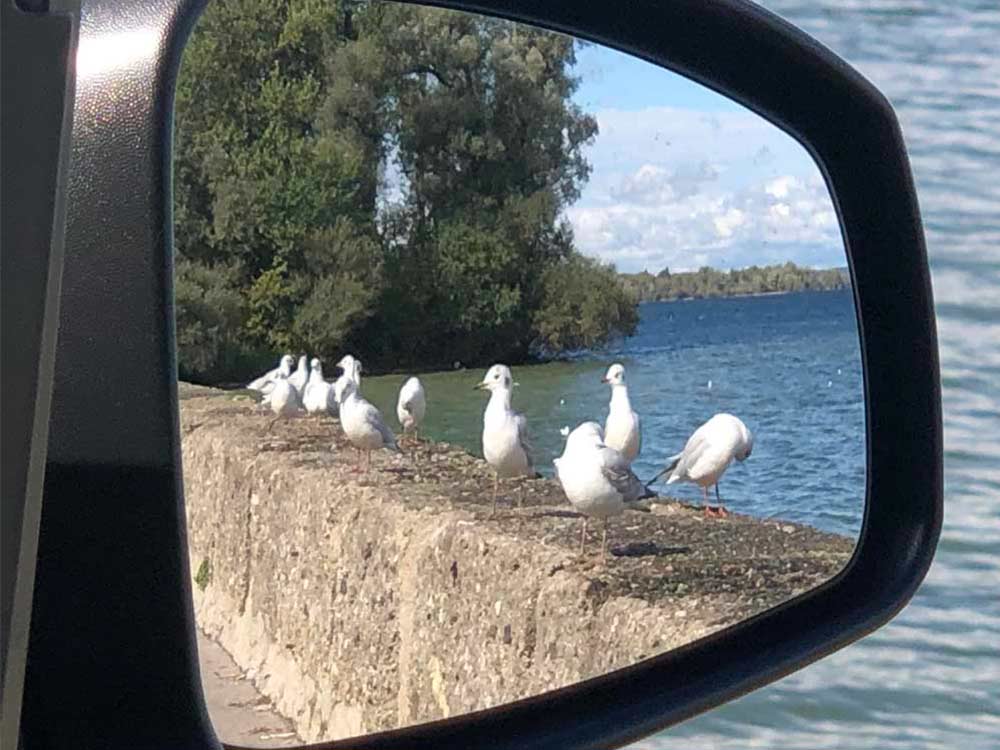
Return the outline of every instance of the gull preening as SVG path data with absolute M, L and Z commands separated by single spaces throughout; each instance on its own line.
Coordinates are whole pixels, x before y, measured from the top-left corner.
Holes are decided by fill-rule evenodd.
M 668 475 L 667 484 L 683 481 L 691 482 L 700 486 L 703 492 L 705 516 L 725 517 L 728 513 L 722 503 L 719 492 L 719 481 L 733 460 L 744 461 L 751 455 L 753 444 L 753 434 L 740 419 L 730 414 L 721 413 L 715 415 L 695 431 L 688 440 L 682 452 L 670 458 L 666 467 L 649 484 L 664 475 Z M 709 505 L 708 488 L 714 485 L 718 507 Z
M 563 454 L 553 461 L 558 479 L 567 498 L 575 509 L 584 515 L 579 552 L 583 553 L 587 523 L 591 516 L 603 520 L 601 559 L 605 560 L 608 519 L 623 512 L 627 503 L 654 496 L 632 471 L 628 460 L 621 452 L 607 445 L 598 422 L 583 422 L 569 434 Z
M 280 358 L 278 366 L 260 376 L 246 385 L 246 389 L 259 391 L 263 392 L 265 388 L 269 389 L 280 374 L 287 379 L 292 373 L 292 369 L 294 365 L 294 360 L 293 356 L 289 354 L 285 354 Z
M 288 380 L 296 390 L 301 401 L 308 378 L 308 370 L 307 357 L 303 355 L 299 357 L 297 369 L 288 378 Z
M 357 384 L 352 380 L 347 380 L 344 385 L 343 398 L 340 404 L 340 417 L 342 428 L 349 441 L 357 448 L 366 453 L 365 472 L 370 469 L 372 451 L 383 448 L 398 452 L 395 436 L 385 423 L 379 410 L 360 395 Z
M 266 431 L 270 432 L 274 424 L 281 418 L 288 418 L 296 416 L 301 406 L 298 392 L 287 377 L 280 373 L 274 381 L 272 389 L 267 397 L 267 404 L 275 416 L 269 423 Z
M 490 391 L 491 395 L 484 413 L 482 441 L 484 456 L 494 471 L 494 481 L 491 512 L 495 513 L 499 478 L 531 477 L 535 475 L 527 433 L 527 421 L 524 415 L 514 412 L 511 405 L 513 381 L 510 369 L 503 364 L 494 364 L 475 388 Z M 518 504 L 523 503 L 521 497 Z
M 327 382 L 324 378 L 321 360 L 317 358 L 311 359 L 309 377 L 305 387 L 302 402 L 306 411 L 313 415 L 333 412 L 334 392 L 333 385 Z
M 608 415 L 604 431 L 604 444 L 617 450 L 631 463 L 639 454 L 641 446 L 641 434 L 639 417 L 632 409 L 625 380 L 625 369 L 623 365 L 616 363 L 611 365 L 602 381 L 611 386 L 611 396 Z
M 411 431 L 419 438 L 419 429 L 426 413 L 426 395 L 421 381 L 416 377 L 410 377 L 404 384 L 400 390 L 397 403 L 397 416 L 402 427 L 404 434 Z

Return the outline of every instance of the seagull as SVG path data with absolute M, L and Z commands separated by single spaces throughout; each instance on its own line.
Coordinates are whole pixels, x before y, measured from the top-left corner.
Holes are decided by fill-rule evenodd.
M 270 432 L 273 426 L 279 419 L 294 417 L 302 406 L 297 391 L 292 384 L 289 378 L 279 373 L 268 396 L 268 405 L 275 417 L 269 422 L 266 432 Z
M 338 406 L 343 402 L 345 386 L 348 381 L 353 381 L 357 387 L 358 392 L 360 393 L 361 378 L 361 361 L 349 354 L 342 357 L 337 366 L 343 372 L 338 378 L 334 385 L 334 399 Z
M 602 382 L 611 385 L 611 396 L 604 434 L 605 445 L 620 451 L 630 464 L 639 455 L 641 444 L 641 434 L 639 416 L 632 410 L 625 381 L 625 369 L 623 365 L 616 363 L 610 366 Z
M 734 458 L 742 463 L 751 455 L 753 444 L 753 434 L 740 419 L 730 414 L 722 413 L 715 415 L 695 431 L 688 440 L 682 452 L 670 458 L 665 469 L 658 474 L 647 485 L 664 475 L 668 475 L 667 485 L 684 480 L 701 486 L 704 498 L 704 513 L 706 517 L 716 516 L 721 517 L 728 515 L 719 495 L 718 483 Z M 708 488 L 714 484 L 718 507 L 710 506 L 708 499 Z
M 371 468 L 371 452 L 384 447 L 395 452 L 399 451 L 394 435 L 385 423 L 379 410 L 359 395 L 357 383 L 350 379 L 345 382 L 343 399 L 340 404 L 340 417 L 342 426 L 349 441 L 358 449 L 366 452 L 365 472 Z
M 621 452 L 606 445 L 600 425 L 596 422 L 589 421 L 581 424 L 570 433 L 562 456 L 553 461 L 558 479 L 567 498 L 576 510 L 584 515 L 584 523 L 581 532 L 580 553 L 583 554 L 587 524 L 590 517 L 601 518 L 603 523 L 601 560 L 605 560 L 608 519 L 623 512 L 627 503 L 655 495 L 638 478 L 631 470 L 630 463 Z
M 295 372 L 288 377 L 289 381 L 297 391 L 300 401 L 303 396 L 306 384 L 308 380 L 308 373 L 307 356 L 301 355 L 298 361 L 298 366 Z
M 304 390 L 302 401 L 305 410 L 310 414 L 317 414 L 330 413 L 334 398 L 333 391 L 333 386 L 324 379 L 321 360 L 317 358 L 311 359 L 309 377 Z
M 506 365 L 494 364 L 475 388 L 490 391 L 491 395 L 484 413 L 484 425 L 482 439 L 484 456 L 494 470 L 493 505 L 492 513 L 496 512 L 496 501 L 499 479 L 522 476 L 531 477 L 535 476 L 527 435 L 527 422 L 524 416 L 513 411 L 511 407 L 511 399 L 513 383 L 511 371 Z
M 259 391 L 263 392 L 266 386 L 270 386 L 280 373 L 287 378 L 292 372 L 292 368 L 294 364 L 294 358 L 289 354 L 285 354 L 281 358 L 277 367 L 265 373 L 246 385 L 246 389 Z
M 421 381 L 416 377 L 410 377 L 404 384 L 400 390 L 397 405 L 397 416 L 405 434 L 412 429 L 418 437 L 420 424 L 423 420 L 426 412 L 426 396 Z

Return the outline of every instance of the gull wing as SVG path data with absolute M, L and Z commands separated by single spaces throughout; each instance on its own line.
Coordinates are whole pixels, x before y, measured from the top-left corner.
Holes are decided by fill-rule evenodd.
M 280 368 L 274 368 L 255 379 L 245 386 L 246 389 L 262 391 L 265 386 L 273 382 L 280 370 Z
M 672 468 L 670 477 L 668 481 L 672 480 L 676 481 L 686 479 L 689 471 L 706 452 L 711 449 L 711 442 L 706 431 L 700 427 L 688 440 L 683 450 L 676 459 L 676 463 Z
M 380 433 L 385 447 L 394 450 L 398 450 L 395 437 L 391 429 L 387 426 L 382 418 L 381 414 L 375 406 L 366 401 L 362 404 L 363 412 L 363 418 L 372 428 Z
M 602 474 L 623 498 L 624 502 L 632 502 L 645 497 L 655 496 L 655 493 L 648 490 L 634 473 L 625 457 L 619 451 L 606 446 L 601 448 L 599 454 Z
M 530 467 L 534 469 L 533 448 L 528 432 L 527 419 L 523 414 L 517 413 L 514 418 L 517 428 L 517 433 L 518 441 L 526 455 Z

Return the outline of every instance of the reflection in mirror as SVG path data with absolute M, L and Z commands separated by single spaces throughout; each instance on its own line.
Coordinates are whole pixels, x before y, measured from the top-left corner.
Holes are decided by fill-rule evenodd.
M 206 693 L 219 736 L 235 744 L 279 745 L 335 739 L 453 716 L 541 693 L 638 662 L 762 612 L 827 580 L 847 562 L 862 518 L 864 490 L 863 396 L 856 322 L 835 212 L 816 166 L 795 140 L 740 106 L 667 71 L 599 46 L 500 20 L 409 5 L 243 1 L 210 3 L 186 49 L 176 102 L 175 169 L 176 300 L 183 454 L 191 568 Z

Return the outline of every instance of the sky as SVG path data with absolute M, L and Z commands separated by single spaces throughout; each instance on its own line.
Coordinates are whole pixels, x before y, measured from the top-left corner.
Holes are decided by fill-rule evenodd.
M 812 158 L 791 136 L 735 102 L 681 76 L 625 54 L 597 45 L 587 45 L 578 51 L 576 72 L 582 79 L 574 100 L 597 119 L 600 133 L 585 152 L 593 171 L 580 199 L 566 210 L 580 251 L 615 264 L 619 271 L 692 270 L 705 265 L 726 269 L 791 261 L 813 268 L 846 265 L 838 222 L 827 188 Z

